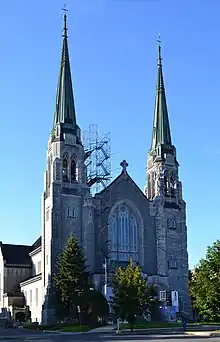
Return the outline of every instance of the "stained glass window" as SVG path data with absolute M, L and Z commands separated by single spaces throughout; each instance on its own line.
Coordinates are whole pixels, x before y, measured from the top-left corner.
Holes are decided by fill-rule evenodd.
M 108 239 L 110 244 L 110 250 L 111 254 L 110 256 L 111 260 L 128 261 L 131 257 L 134 261 L 138 261 L 138 227 L 136 219 L 134 215 L 128 206 L 124 204 L 117 207 L 110 220 L 109 223 Z

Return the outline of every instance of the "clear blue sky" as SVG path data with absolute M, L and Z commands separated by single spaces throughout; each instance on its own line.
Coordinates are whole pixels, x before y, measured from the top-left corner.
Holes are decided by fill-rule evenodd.
M 156 61 L 157 53 L 156 38 L 159 31 L 163 42 L 163 57 L 165 82 L 173 141 L 176 146 L 180 165 L 180 177 L 183 183 L 184 197 L 187 203 L 187 217 L 190 265 L 194 264 L 204 255 L 206 247 L 219 237 L 219 197 L 220 143 L 219 139 L 220 113 L 219 101 L 220 93 L 220 45 L 219 41 L 220 31 L 219 20 L 220 0 L 127 0 L 72 0 L 66 3 L 68 8 L 69 44 L 78 121 L 83 131 L 92 123 L 97 123 L 102 131 L 111 132 L 113 157 L 112 158 L 113 178 L 118 174 L 120 161 L 125 158 L 129 163 L 129 173 L 143 190 L 145 182 L 145 167 L 151 136 L 156 78 Z M 41 229 L 41 195 L 43 188 L 43 174 L 45 166 L 47 141 L 52 124 L 60 59 L 62 19 L 61 9 L 63 2 L 59 0 L 47 1 L 40 0 L 34 1 L 21 0 L 12 2 L 2 1 L 0 15 L 0 38 L 1 42 L 0 65 L 0 91 L 1 201 L 0 212 L 1 240 L 7 243 L 31 243 L 39 236 Z

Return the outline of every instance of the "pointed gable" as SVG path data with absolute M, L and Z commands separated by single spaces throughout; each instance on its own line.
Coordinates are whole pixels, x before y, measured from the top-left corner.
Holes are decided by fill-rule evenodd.
M 122 251 L 117 241 L 117 251 L 112 252 L 112 258 L 122 261 L 122 258 L 126 257 L 129 261 L 129 254 L 143 266 L 144 272 L 153 274 L 156 268 L 155 247 L 156 242 L 155 233 L 155 223 L 153 218 L 150 214 L 149 201 L 139 187 L 130 176 L 127 171 L 128 162 L 124 161 L 121 164 L 123 169 L 120 175 L 107 187 L 95 196 L 96 213 L 96 240 L 97 250 L 103 250 L 103 253 L 109 253 L 109 240 L 111 242 L 113 227 L 117 227 L 115 233 L 112 235 L 117 236 L 120 231 L 118 227 L 119 223 L 118 218 L 114 221 L 116 217 L 120 216 L 122 206 L 128 214 L 127 229 L 131 232 L 131 222 L 135 222 L 137 228 L 138 244 L 137 250 L 132 252 L 130 246 L 128 252 Z M 130 232 L 128 236 L 134 236 Z M 144 245 L 146 249 L 144 253 Z M 126 256 L 122 253 L 126 252 Z M 116 240 L 119 241 L 119 236 Z M 102 257 L 98 255 L 97 257 Z
M 113 192 L 120 190 L 122 193 L 124 187 L 125 189 L 131 188 L 133 192 L 134 191 L 137 192 L 140 197 L 148 202 L 148 200 L 147 198 L 139 187 L 130 176 L 127 172 L 122 171 L 120 175 L 113 180 L 108 186 L 99 193 L 98 192 L 97 196 L 103 195 L 102 196 L 110 191 L 114 191 Z

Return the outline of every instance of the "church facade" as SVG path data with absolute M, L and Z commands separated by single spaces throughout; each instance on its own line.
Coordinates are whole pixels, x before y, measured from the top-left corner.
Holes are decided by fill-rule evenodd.
M 179 167 L 175 147 L 172 143 L 165 92 L 162 68 L 161 48 L 159 44 L 156 97 L 152 138 L 146 169 L 146 185 L 143 192 L 129 175 L 127 161 L 121 163 L 122 170 L 120 175 L 105 189 L 93 196 L 88 185 L 85 161 L 85 153 L 81 137 L 81 130 L 77 124 L 70 67 L 66 21 L 66 15 L 64 15 L 64 24 L 61 61 L 53 126 L 48 142 L 46 157 L 46 170 L 44 176 L 44 190 L 42 196 L 42 222 L 41 237 L 31 246 L 0 244 L 0 306 L 14 315 L 16 310 L 22 310 L 22 296 L 30 309 L 32 321 L 47 323 L 51 321 L 53 314 L 52 294 L 53 290 L 51 277 L 54 273 L 58 254 L 62 251 L 71 232 L 72 232 L 81 244 L 95 285 L 101 291 L 106 283 L 102 264 L 107 260 L 106 266 L 110 274 L 116 267 L 126 265 L 131 258 L 140 265 L 150 284 L 154 286 L 160 297 L 162 310 L 166 311 L 168 298 L 172 296 L 172 304 L 177 312 L 185 316 L 191 316 L 191 307 L 188 286 L 188 270 L 186 205 L 182 195 L 182 186 L 178 176 Z M 107 286 L 107 297 L 111 292 L 110 282 Z

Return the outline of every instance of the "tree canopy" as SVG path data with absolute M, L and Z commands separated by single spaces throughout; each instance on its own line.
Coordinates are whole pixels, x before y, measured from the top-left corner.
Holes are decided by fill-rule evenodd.
M 189 273 L 189 284 L 192 303 L 194 311 L 195 311 L 202 317 L 212 321 L 220 319 L 220 240 L 217 240 L 213 245 L 208 247 L 206 257 L 203 259 L 201 259 L 198 265 L 193 271 Z
M 149 298 L 148 293 L 147 281 L 142 276 L 140 267 L 136 265 L 130 259 L 130 262 L 126 268 L 124 269 L 120 267 L 116 270 L 115 274 L 112 279 L 112 284 L 113 296 L 111 299 L 111 303 L 113 310 L 117 316 L 123 320 L 127 319 L 126 320 L 130 323 L 131 329 L 135 321 L 137 315 L 141 315 L 144 311 Z

